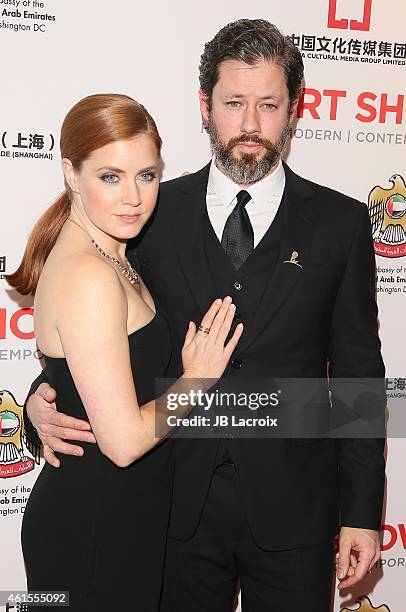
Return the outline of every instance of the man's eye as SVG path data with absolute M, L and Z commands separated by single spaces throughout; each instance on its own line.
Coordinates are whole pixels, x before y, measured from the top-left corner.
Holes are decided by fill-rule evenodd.
M 158 175 L 154 172 L 144 172 L 146 173 L 142 173 L 138 178 L 143 182 L 149 183 L 153 181 L 157 176 Z
M 267 103 L 262 106 L 267 110 L 272 110 L 277 108 L 275 104 L 269 103 Z
M 228 104 L 227 105 L 231 107 L 235 108 L 239 106 L 240 106 L 240 102 L 238 101 L 230 101 L 226 103 Z
M 100 178 L 105 182 L 111 184 L 118 182 L 118 176 L 114 174 L 108 173 L 109 174 L 105 174 Z

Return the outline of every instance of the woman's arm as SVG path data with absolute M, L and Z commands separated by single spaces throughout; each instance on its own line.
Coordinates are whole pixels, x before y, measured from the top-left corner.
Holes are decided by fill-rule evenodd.
M 127 329 L 127 319 L 128 307 L 126 295 L 114 269 L 95 258 L 90 257 L 84 261 L 82 256 L 81 262 L 69 276 L 61 271 L 60 278 L 70 278 L 69 283 L 65 282 L 61 302 L 62 307 L 57 323 L 61 343 L 74 381 L 85 408 L 96 440 L 102 452 L 119 466 L 124 467 L 140 457 L 159 442 L 163 436 L 156 437 L 156 422 L 155 401 L 139 407 L 131 367 Z M 241 327 L 225 348 L 224 343 L 232 322 L 233 310 L 228 302 L 220 307 L 218 302 L 208 314 L 213 331 L 207 336 L 197 332 L 193 325 L 189 329 L 185 351 L 189 369 L 178 383 L 182 388 L 204 390 L 204 383 L 195 380 L 199 378 L 217 379 L 225 368 L 241 334 Z M 111 418 L 123 424 L 121 428 L 111 428 Z

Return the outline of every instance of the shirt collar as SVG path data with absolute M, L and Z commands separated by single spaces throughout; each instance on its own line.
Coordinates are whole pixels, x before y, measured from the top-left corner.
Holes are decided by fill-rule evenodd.
M 265 203 L 274 198 L 282 198 L 283 191 L 285 186 L 285 173 L 281 159 L 275 170 L 269 175 L 245 189 L 250 194 L 253 201 L 258 204 Z M 225 207 L 231 206 L 242 186 L 235 184 L 231 179 L 218 169 L 215 163 L 215 158 L 213 157 L 210 168 L 208 186 L 208 195 L 215 195 Z

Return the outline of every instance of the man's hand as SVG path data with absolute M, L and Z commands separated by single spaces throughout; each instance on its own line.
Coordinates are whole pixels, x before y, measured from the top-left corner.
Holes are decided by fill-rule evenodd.
M 358 528 L 342 527 L 340 532 L 339 545 L 339 554 L 337 568 L 337 576 L 340 581 L 338 588 L 339 590 L 350 587 L 362 580 L 371 569 L 380 557 L 380 544 L 378 531 L 367 529 Z
M 89 423 L 64 414 L 57 412 L 55 403 L 56 395 L 55 390 L 46 383 L 42 383 L 34 394 L 30 396 L 27 402 L 27 412 L 30 419 L 37 431 L 43 445 L 45 460 L 54 467 L 59 467 L 60 463 L 59 459 L 54 455 L 54 451 L 69 455 L 82 456 L 84 452 L 82 447 L 70 444 L 63 441 L 63 439 L 88 442 L 96 442 Z

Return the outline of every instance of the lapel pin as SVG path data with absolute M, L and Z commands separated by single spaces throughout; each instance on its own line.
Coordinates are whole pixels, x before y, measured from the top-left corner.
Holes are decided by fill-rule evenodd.
M 291 256 L 290 260 L 286 260 L 282 263 L 290 263 L 302 268 L 302 266 L 298 261 L 298 259 L 299 255 L 297 251 L 293 251 Z

